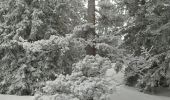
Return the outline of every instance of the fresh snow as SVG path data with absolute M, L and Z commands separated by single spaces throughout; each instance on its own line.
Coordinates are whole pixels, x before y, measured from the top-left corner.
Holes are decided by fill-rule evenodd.
M 118 89 L 117 92 L 112 95 L 111 94 L 111 98 L 114 98 L 111 100 L 170 100 L 170 92 L 166 92 L 169 94 L 169 98 L 168 95 L 165 93 L 163 93 L 167 95 L 168 96 L 162 96 L 152 95 L 146 94 L 139 92 L 133 88 L 128 87 L 124 86 L 119 86 L 121 87 L 117 88 Z M 20 96 L 4 95 L 0 95 L 0 100 L 33 100 L 33 97 L 31 96 Z
M 0 100 L 33 100 L 33 97 L 31 96 L 22 96 L 8 95 L 0 95 Z
M 117 92 L 112 95 L 111 98 L 113 98 L 113 100 L 170 100 L 170 94 L 170 90 L 160 94 L 155 95 L 147 94 L 140 92 L 133 88 L 124 86 L 120 86 L 117 90 Z M 165 95 L 167 96 L 162 96 Z M 168 93 L 169 95 L 167 95 Z

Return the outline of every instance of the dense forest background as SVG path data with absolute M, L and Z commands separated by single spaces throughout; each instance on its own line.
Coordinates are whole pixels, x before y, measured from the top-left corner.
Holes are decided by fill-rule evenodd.
M 63 100 L 107 100 L 107 95 L 110 94 L 113 89 L 109 87 L 115 87 L 114 84 L 108 84 L 104 76 L 106 70 L 112 67 L 112 63 L 116 63 L 115 70 L 118 72 L 124 64 L 125 66 L 126 64 L 124 84 L 137 87 L 144 92 L 154 92 L 154 88 L 159 87 L 169 87 L 170 83 L 170 45 L 170 1 L 168 0 L 0 0 L 0 93 L 3 94 L 28 95 L 33 95 L 39 92 L 50 95 L 56 95 L 56 98 L 66 98 Z

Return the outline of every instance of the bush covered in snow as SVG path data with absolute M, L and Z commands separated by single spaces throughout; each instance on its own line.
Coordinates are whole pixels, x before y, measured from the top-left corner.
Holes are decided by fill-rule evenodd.
M 94 56 L 86 56 L 84 59 L 73 65 L 73 71 L 71 75 L 58 75 L 55 81 L 48 81 L 43 89 L 46 95 L 47 93 L 54 96 L 55 94 L 56 98 L 61 98 L 59 99 L 53 99 L 56 100 L 110 100 L 109 97 L 109 95 L 113 93 L 115 89 L 115 88 L 114 84 L 110 84 L 110 82 L 104 77 L 108 68 L 111 68 L 111 63 L 109 59 L 101 57 L 98 55 Z M 39 100 L 41 99 L 36 99 Z
M 140 56 L 141 57 L 132 57 L 132 60 L 131 58 L 127 68 L 125 70 L 125 81 L 126 85 L 133 86 L 135 86 L 141 90 L 139 91 L 155 93 L 157 91 L 155 91 L 157 87 L 168 87 L 170 86 L 169 79 L 169 74 L 168 70 L 169 66 L 169 52 L 165 52 L 167 53 L 162 53 L 158 55 L 153 56 L 148 58 Z
M 21 41 L 23 42 L 12 40 L 14 41 L 7 42 L 6 44 L 0 45 L 0 54 L 2 54 L 0 57 L 0 65 L 3 65 L 0 69 L 0 74 L 1 78 L 0 83 L 0 93 L 5 94 L 29 95 L 33 95 L 36 89 L 43 86 L 44 82 L 48 80 L 53 80 L 56 78 L 55 74 L 69 74 L 73 71 L 71 65 L 76 62 L 83 58 L 85 55 L 85 49 L 84 51 L 85 44 L 83 39 L 71 39 L 68 37 L 61 37 L 52 35 L 49 39 L 45 40 L 44 39 L 37 41 L 33 42 Z

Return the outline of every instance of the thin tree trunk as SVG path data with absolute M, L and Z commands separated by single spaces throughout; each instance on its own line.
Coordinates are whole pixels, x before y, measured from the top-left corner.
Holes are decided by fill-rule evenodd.
M 88 12 L 87 10 L 88 16 L 88 23 L 93 23 L 91 24 L 95 25 L 95 0 L 88 0 Z M 96 50 L 94 45 L 92 46 L 88 45 L 86 48 L 86 53 L 87 55 L 91 55 L 95 56 L 96 54 Z M 90 33 L 92 37 L 92 40 L 95 39 L 95 27 L 93 30 L 92 29 Z

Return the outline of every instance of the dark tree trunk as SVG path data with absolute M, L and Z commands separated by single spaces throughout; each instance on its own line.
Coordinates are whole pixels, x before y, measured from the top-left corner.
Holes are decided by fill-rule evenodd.
M 89 23 L 93 23 L 95 26 L 95 0 L 88 0 L 88 21 Z
M 95 0 L 88 0 L 88 12 L 87 10 L 88 16 L 88 23 L 93 23 L 91 24 L 95 25 Z M 88 45 L 86 48 L 86 53 L 87 55 L 91 55 L 95 56 L 96 54 L 96 50 L 94 45 L 92 46 Z M 95 28 L 89 31 L 91 31 L 91 32 L 87 34 L 89 34 L 93 37 L 91 38 L 94 43 L 95 35 Z M 87 38 L 89 38 L 88 36 Z

